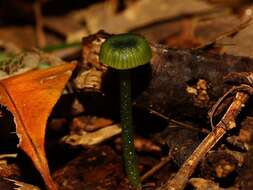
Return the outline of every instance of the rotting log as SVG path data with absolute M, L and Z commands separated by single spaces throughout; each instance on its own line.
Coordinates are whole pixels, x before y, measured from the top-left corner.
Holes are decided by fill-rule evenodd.
M 253 60 L 249 58 L 229 55 L 220 55 L 203 51 L 189 50 L 181 50 L 171 49 L 158 45 L 153 45 L 153 58 L 151 62 L 152 77 L 147 89 L 136 98 L 136 105 L 153 110 L 168 117 L 179 117 L 187 119 L 200 119 L 207 118 L 207 112 L 211 107 L 228 89 L 229 85 L 224 82 L 224 77 L 228 74 L 234 72 L 247 72 L 253 70 Z
M 170 49 L 165 46 L 156 44 L 152 44 L 153 57 L 150 66 L 140 68 L 133 72 L 133 77 L 137 79 L 133 84 L 135 101 L 137 107 L 159 113 L 167 117 L 178 118 L 188 120 L 197 120 L 201 119 L 206 120 L 208 111 L 212 106 L 231 86 L 224 82 L 224 77 L 233 72 L 248 72 L 253 70 L 253 60 L 246 57 L 241 57 L 223 54 L 223 55 L 212 53 L 206 51 L 186 49 Z M 89 89 L 88 94 L 85 90 L 85 85 L 81 84 L 84 89 L 77 89 L 81 93 L 81 97 L 87 110 L 92 109 L 96 114 L 100 111 L 106 109 L 107 114 L 112 111 L 118 113 L 118 97 L 117 78 L 116 74 L 105 69 L 99 62 L 97 56 L 100 46 L 109 34 L 102 32 L 95 34 L 83 39 L 83 62 L 80 66 L 85 72 L 92 68 L 103 73 L 102 78 L 92 81 L 102 81 L 102 85 L 98 85 L 101 89 L 103 96 L 100 96 L 96 88 L 92 93 L 92 89 Z M 145 80 L 146 77 L 150 77 L 149 80 Z

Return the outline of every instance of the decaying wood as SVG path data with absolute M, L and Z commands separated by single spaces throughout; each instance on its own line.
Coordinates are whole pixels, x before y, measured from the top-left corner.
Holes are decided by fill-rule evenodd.
M 151 62 L 152 78 L 148 86 L 144 92 L 137 97 L 136 101 L 136 105 L 145 108 L 151 109 L 164 115 L 171 117 L 182 117 L 188 120 L 202 119 L 206 118 L 207 112 L 218 99 L 218 98 L 222 96 L 229 86 L 223 82 L 226 75 L 232 72 L 240 72 L 253 70 L 253 63 L 251 59 L 243 57 L 239 57 L 228 55 L 219 55 L 201 51 L 179 50 L 170 49 L 159 46 L 153 46 L 153 58 Z
M 185 119 L 189 121 L 201 119 L 206 120 L 208 111 L 221 96 L 228 90 L 230 86 L 224 83 L 224 76 L 232 72 L 247 72 L 253 70 L 253 62 L 250 58 L 228 55 L 222 55 L 196 50 L 187 50 L 171 49 L 161 45 L 152 44 L 153 56 L 151 61 L 150 68 L 139 68 L 133 74 L 134 80 L 133 85 L 135 89 L 135 106 L 158 113 L 170 118 L 176 118 Z M 83 54 L 83 65 L 80 67 L 85 68 L 77 75 L 79 76 L 91 68 L 98 70 L 104 73 L 101 87 L 102 94 L 100 99 L 96 96 L 96 101 L 107 102 L 107 104 L 100 107 L 109 105 L 117 105 L 117 94 L 115 94 L 117 84 L 115 84 L 117 75 L 108 75 L 107 70 L 100 66 L 98 59 L 98 54 L 101 43 L 110 35 L 100 32 L 83 40 L 84 45 Z M 150 81 L 146 82 L 146 86 L 143 85 L 143 78 L 150 76 Z M 86 107 L 93 105 L 93 109 L 97 104 L 91 104 L 92 99 L 90 97 Z M 114 110 L 119 108 L 116 106 Z M 94 91 L 98 91 L 96 88 Z M 114 95 L 112 92 L 114 89 Z M 107 107 L 111 109 L 111 106 Z

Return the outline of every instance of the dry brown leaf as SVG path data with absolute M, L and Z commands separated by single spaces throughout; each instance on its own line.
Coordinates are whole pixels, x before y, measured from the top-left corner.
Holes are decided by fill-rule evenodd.
M 8 108 L 12 114 L 13 114 L 16 126 L 16 131 L 19 138 L 19 146 L 31 159 L 43 178 L 49 190 L 58 190 L 50 175 L 44 147 L 46 122 L 53 107 L 60 96 L 76 64 L 71 63 L 69 64 L 65 64 L 45 70 L 40 70 L 32 71 L 6 79 L 0 81 L 0 103 Z
M 118 14 L 113 14 L 110 10 L 110 4 L 105 2 L 97 3 L 84 10 L 73 12 L 73 20 L 77 20 L 82 23 L 85 22 L 88 30 L 92 33 L 94 33 L 102 29 L 110 33 L 121 33 L 125 32 L 157 22 L 171 19 L 178 18 L 183 15 L 192 15 L 201 13 L 213 10 L 213 6 L 203 1 L 193 0 L 188 0 L 183 3 L 181 1 L 169 0 L 147 0 L 143 1 L 138 1 L 130 6 L 125 10 Z M 96 12 L 97 14 L 93 14 Z

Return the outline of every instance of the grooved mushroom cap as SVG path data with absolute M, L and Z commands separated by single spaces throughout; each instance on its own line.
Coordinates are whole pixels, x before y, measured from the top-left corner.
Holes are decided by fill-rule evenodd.
M 123 70 L 134 68 L 145 64 L 149 62 L 152 56 L 151 49 L 147 41 L 142 37 L 138 35 L 132 34 L 118 34 L 120 35 L 115 35 L 111 37 L 110 37 L 102 44 L 99 55 L 100 62 L 111 67 L 116 69 Z

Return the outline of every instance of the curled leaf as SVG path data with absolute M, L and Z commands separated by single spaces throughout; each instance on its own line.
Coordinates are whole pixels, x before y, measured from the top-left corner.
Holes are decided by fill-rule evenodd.
M 49 115 L 53 107 L 59 98 L 63 90 L 75 67 L 75 64 L 69 63 L 43 70 L 32 71 L 6 79 L 0 81 L 0 104 L 5 105 L 12 114 L 13 114 L 16 126 L 16 132 L 19 138 L 19 146 L 31 159 L 43 178 L 49 190 L 58 190 L 50 175 L 44 147 L 46 123 Z

